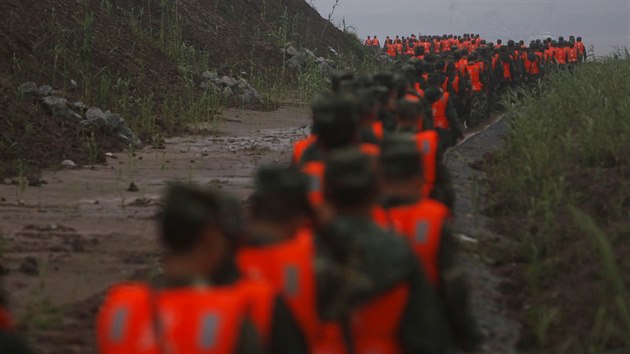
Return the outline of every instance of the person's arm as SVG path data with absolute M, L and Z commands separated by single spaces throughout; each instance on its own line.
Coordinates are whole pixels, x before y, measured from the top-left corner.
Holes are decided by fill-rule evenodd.
M 255 325 L 248 319 L 243 322 L 240 335 L 238 338 L 239 340 L 236 347 L 235 354 L 262 354 L 265 352 L 261 343 L 260 336 L 256 329 Z
M 440 354 L 453 353 L 454 346 L 451 334 L 446 319 L 440 308 L 439 300 L 435 297 L 435 292 L 431 287 L 420 265 L 416 262 L 413 270 L 408 278 L 409 292 L 409 297 L 401 320 L 399 336 L 403 350 L 403 352 L 411 354 Z
M 274 308 L 272 328 L 270 347 L 270 353 L 287 354 L 295 354 L 308 353 L 308 346 L 302 330 L 284 301 L 281 297 L 277 297 Z
M 456 260 L 457 246 L 449 224 L 445 223 L 442 231 L 440 247 L 438 255 L 438 267 L 440 270 L 440 275 L 439 296 L 443 303 L 445 314 L 450 326 L 452 332 L 460 348 L 466 351 L 473 351 L 479 348 L 483 339 L 470 307 L 470 293 L 467 282 L 464 268 L 459 265 Z

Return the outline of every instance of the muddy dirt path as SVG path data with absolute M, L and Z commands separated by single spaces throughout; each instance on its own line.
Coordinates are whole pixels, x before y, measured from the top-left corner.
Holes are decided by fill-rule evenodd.
M 480 126 L 469 132 L 466 139 L 447 153 L 446 162 L 452 177 L 457 197 L 455 208 L 455 231 L 464 250 L 462 256 L 473 292 L 473 307 L 486 340 L 482 353 L 493 354 L 509 354 L 516 353 L 515 347 L 519 337 L 520 325 L 508 315 L 506 300 L 500 292 L 502 280 L 491 271 L 492 255 L 485 252 L 483 245 L 495 242 L 501 237 L 488 229 L 488 219 L 481 214 L 485 204 L 484 197 L 485 173 L 479 170 L 479 165 L 487 154 L 491 154 L 499 148 L 507 131 L 507 124 L 498 115 L 494 115 Z
M 308 113 L 301 108 L 282 108 L 273 112 L 225 111 L 220 135 L 193 135 L 168 139 L 163 150 L 147 148 L 134 153 L 120 153 L 108 158 L 107 165 L 45 173 L 42 179 L 48 183 L 40 187 L 28 187 L 22 194 L 15 185 L 0 185 L 0 232 L 1 242 L 0 271 L 9 272 L 4 282 L 12 297 L 12 308 L 39 353 L 94 353 L 93 315 L 107 286 L 122 279 L 145 278 L 159 271 L 159 251 L 156 245 L 154 218 L 162 188 L 171 181 L 193 181 L 225 190 L 243 199 L 252 194 L 251 179 L 254 168 L 265 163 L 288 163 L 292 142 L 307 134 Z M 483 174 L 470 167 L 499 145 L 506 127 L 501 123 L 486 127 L 495 121 L 495 116 L 470 133 L 476 134 L 448 153 L 447 158 L 458 193 L 456 230 L 463 238 L 464 257 L 474 290 L 475 309 L 488 340 L 484 353 L 512 353 L 519 327 L 506 317 L 502 300 L 498 288 L 501 281 L 489 271 L 488 258 L 478 245 L 495 237 L 485 228 L 483 217 L 479 215 L 481 191 L 479 187 Z M 139 188 L 135 193 L 127 190 L 132 181 Z

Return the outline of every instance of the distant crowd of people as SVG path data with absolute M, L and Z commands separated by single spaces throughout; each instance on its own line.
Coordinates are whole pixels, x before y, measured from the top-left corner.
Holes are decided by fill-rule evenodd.
M 365 45 L 382 51 L 399 62 L 414 66 L 416 70 L 418 93 L 422 95 L 423 89 L 428 87 L 429 77 L 433 74 L 438 76 L 435 80 L 440 80 L 442 88 L 451 98 L 459 116 L 463 123 L 469 126 L 477 123 L 490 112 L 503 91 L 510 86 L 537 82 L 547 71 L 555 69 L 571 69 L 587 60 L 586 48 L 581 37 L 570 36 L 567 41 L 563 36 L 555 40 L 551 38 L 533 40 L 528 45 L 522 40 L 518 42 L 511 40 L 504 44 L 500 38 L 495 43 L 487 41 L 477 34 L 426 36 L 412 34 L 407 37 L 402 36 L 386 37 L 383 46 L 376 36 L 365 39 Z

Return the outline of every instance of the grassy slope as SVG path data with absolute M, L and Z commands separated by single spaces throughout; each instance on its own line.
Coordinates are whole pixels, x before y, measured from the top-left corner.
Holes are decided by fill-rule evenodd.
M 210 2 L 201 0 L 52 0 L 40 1 L 2 0 L 0 4 L 0 90 L 3 106 L 0 112 L 0 176 L 19 173 L 22 168 L 33 169 L 57 165 L 63 158 L 71 158 L 80 163 L 89 161 L 88 141 L 89 133 L 72 124 L 47 116 L 29 99 L 23 100 L 15 94 L 17 85 L 27 81 L 51 85 L 64 91 L 70 102 L 77 100 L 121 114 L 145 142 L 160 141 L 161 137 L 177 131 L 187 122 L 214 121 L 222 99 L 199 88 L 201 71 L 214 68 L 223 74 L 238 75 L 244 71 L 253 83 L 266 83 L 262 89 L 273 88 L 293 78 L 277 76 L 284 60 L 278 47 L 288 42 L 313 49 L 319 55 L 330 56 L 329 45 L 343 52 L 353 53 L 361 45 L 356 39 L 332 26 L 303 0 L 219 0 Z M 99 148 L 111 145 L 106 138 L 97 135 L 95 139 Z M 70 79 L 78 82 L 78 88 L 72 89 Z M 41 145 L 52 147 L 44 153 Z
M 588 64 L 571 74 L 564 72 L 553 74 L 544 84 L 544 89 L 537 95 L 522 92 L 509 98 L 512 131 L 503 149 L 491 161 L 490 171 L 493 206 L 490 211 L 502 233 L 518 242 L 521 247 L 511 248 L 503 260 L 501 270 L 514 281 L 506 286 L 517 311 L 527 325 L 521 342 L 523 351 L 551 353 L 589 353 L 630 352 L 630 301 L 627 291 L 630 280 L 630 205 L 630 101 L 627 95 L 630 89 L 630 59 L 626 56 Z M 609 255 L 606 251 L 608 244 L 613 249 Z

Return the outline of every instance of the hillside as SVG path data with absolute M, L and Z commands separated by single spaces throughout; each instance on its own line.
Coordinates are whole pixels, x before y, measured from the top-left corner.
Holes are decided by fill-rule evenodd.
M 216 1 L 188 0 L 106 0 L 99 1 L 53 0 L 33 2 L 7 0 L 0 2 L 0 43 L 0 94 L 4 108 L 0 113 L 0 148 L 1 176 L 13 175 L 41 167 L 55 166 L 65 159 L 72 159 L 78 163 L 102 161 L 104 148 L 117 144 L 99 130 L 86 128 L 74 121 L 49 115 L 30 97 L 21 97 L 16 88 L 26 82 L 52 86 L 54 94 L 66 99 L 68 104 L 76 101 L 120 115 L 143 142 L 159 146 L 163 136 L 180 130 L 185 123 L 204 121 L 215 122 L 217 112 L 223 104 L 231 104 L 216 92 L 202 88 L 200 74 L 207 70 L 251 82 L 290 81 L 291 75 L 276 75 L 285 62 L 280 49 L 290 44 L 298 48 L 309 48 L 318 56 L 327 58 L 332 55 L 329 46 L 342 54 L 362 47 L 355 37 L 345 33 L 330 24 L 303 0 L 220 0 Z

